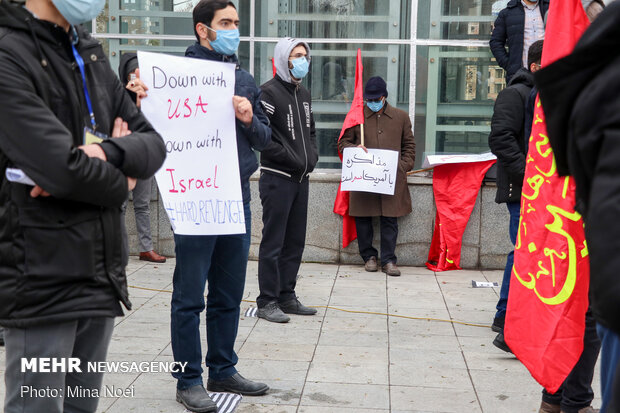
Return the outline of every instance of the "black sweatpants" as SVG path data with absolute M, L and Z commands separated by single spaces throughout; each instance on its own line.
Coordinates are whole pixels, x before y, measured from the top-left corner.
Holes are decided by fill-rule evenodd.
M 257 298 L 257 305 L 260 309 L 270 302 L 283 302 L 296 298 L 295 291 L 297 275 L 300 265 L 305 243 L 309 186 L 309 180 L 307 176 L 301 183 L 269 173 L 262 172 L 259 181 L 259 189 L 263 212 L 262 218 L 263 226 L 262 238 L 259 249 L 259 256 L 258 275 L 260 294 Z

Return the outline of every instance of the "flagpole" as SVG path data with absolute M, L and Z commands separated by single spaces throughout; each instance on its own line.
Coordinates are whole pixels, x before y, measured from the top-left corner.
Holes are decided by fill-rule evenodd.
M 360 124 L 361 130 L 361 145 L 364 146 L 365 146 L 364 139 L 364 123 L 362 123 Z

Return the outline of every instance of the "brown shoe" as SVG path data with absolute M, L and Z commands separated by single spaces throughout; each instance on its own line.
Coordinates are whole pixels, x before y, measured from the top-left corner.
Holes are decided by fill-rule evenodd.
M 589 406 L 587 406 L 587 407 L 579 409 L 578 412 L 579 413 L 598 413 L 601 411 L 598 409 L 594 409 L 593 407 Z M 561 411 L 561 413 L 564 413 L 564 411 Z
M 392 262 L 389 262 L 382 267 L 382 271 L 385 273 L 389 276 L 398 276 L 402 275 L 396 264 Z
M 377 257 L 371 256 L 366 262 L 364 266 L 366 272 L 374 272 L 378 271 Z
M 158 263 L 165 263 L 166 261 L 166 257 L 164 257 L 158 254 L 153 250 L 146 252 L 140 252 L 139 257 L 140 260 Z
M 559 405 L 552 404 L 542 401 L 540 407 L 539 412 L 537 413 L 561 413 L 561 406 Z

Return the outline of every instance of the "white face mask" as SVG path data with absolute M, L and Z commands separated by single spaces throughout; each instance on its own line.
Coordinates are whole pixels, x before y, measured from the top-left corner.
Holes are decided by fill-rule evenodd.
M 102 11 L 105 5 L 105 0 L 52 0 L 53 3 L 63 17 L 72 25 L 77 25 L 92 20 Z

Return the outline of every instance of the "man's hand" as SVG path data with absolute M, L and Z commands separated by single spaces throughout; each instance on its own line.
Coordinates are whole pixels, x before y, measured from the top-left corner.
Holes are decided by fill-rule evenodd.
M 137 182 L 137 178 L 127 177 L 128 185 L 128 190 L 131 191 L 135 188 Z
M 86 145 L 82 145 L 77 148 L 80 149 L 89 157 L 92 158 L 98 158 L 104 161 L 107 161 L 107 157 L 106 157 L 105 153 L 99 144 L 90 144 Z
M 233 104 L 235 112 L 236 118 L 238 119 L 247 127 L 251 126 L 253 117 L 253 110 L 252 105 L 248 99 L 244 97 L 236 96 L 236 94 L 233 98 Z
M 367 148 L 363 145 L 362 146 L 361 144 L 356 147 L 361 148 L 366 152 L 367 154 L 368 152 Z
M 114 124 L 111 136 L 115 138 L 123 137 L 128 135 L 132 133 L 131 132 L 128 127 L 128 123 L 123 120 L 122 118 L 118 117 L 114 120 Z
M 125 88 L 137 94 L 136 102 L 136 106 L 140 107 L 141 99 L 148 97 L 146 92 L 148 88 L 140 79 L 139 69 L 136 69 L 135 71 L 136 79 L 130 80 L 127 84 Z
M 42 189 L 39 185 L 35 185 L 35 186 L 30 192 L 30 196 L 34 198 L 39 197 L 37 196 L 47 197 L 51 195 L 46 191 Z

